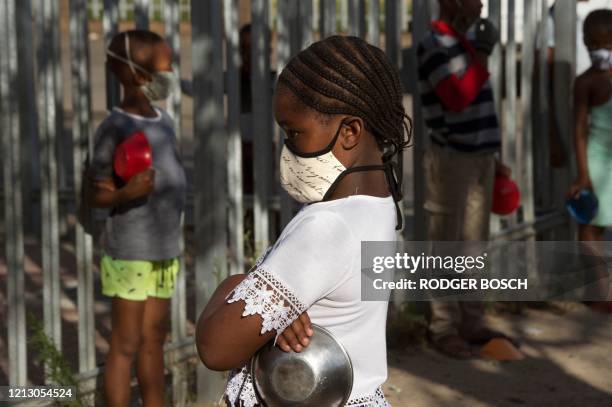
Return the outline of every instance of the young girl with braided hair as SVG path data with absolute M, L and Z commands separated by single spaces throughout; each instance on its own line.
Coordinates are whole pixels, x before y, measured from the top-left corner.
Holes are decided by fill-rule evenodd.
M 361 241 L 396 241 L 396 228 L 401 228 L 402 220 L 398 205 L 401 181 L 397 176 L 393 159 L 408 146 L 411 125 L 402 105 L 402 92 L 398 73 L 381 50 L 358 38 L 334 36 L 313 44 L 293 58 L 280 75 L 274 97 L 275 119 L 286 135 L 280 166 L 281 184 L 292 197 L 305 205 L 283 231 L 280 237 L 248 274 L 231 276 L 219 286 L 198 321 L 196 341 L 200 356 L 205 365 L 214 370 L 232 370 L 225 394 L 226 401 L 230 406 L 254 405 L 258 403 L 247 366 L 251 357 L 272 338 L 282 350 L 299 352 L 307 347 L 313 334 L 311 323 L 324 327 L 345 347 L 352 361 L 354 377 L 348 406 L 388 406 L 381 389 L 387 375 L 385 332 L 387 301 L 361 301 Z

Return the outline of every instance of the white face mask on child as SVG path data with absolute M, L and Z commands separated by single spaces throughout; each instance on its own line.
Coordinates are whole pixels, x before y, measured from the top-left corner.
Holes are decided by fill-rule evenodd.
M 331 151 L 320 156 L 304 158 L 298 156 L 291 152 L 286 145 L 282 148 L 280 163 L 280 178 L 281 184 L 287 193 L 297 201 L 301 203 L 310 203 L 322 201 L 324 197 L 332 185 L 340 175 L 346 169 Z
M 335 156 L 332 151 L 338 137 L 343 124 L 341 124 L 329 145 L 323 150 L 312 153 L 299 153 L 291 141 L 286 140 L 281 153 L 280 164 L 280 177 L 281 185 L 290 196 L 300 203 L 310 203 L 322 201 L 329 190 L 346 168 Z
M 590 57 L 593 66 L 600 70 L 607 70 L 612 69 L 612 50 L 603 48 L 605 49 L 599 49 L 589 52 Z
M 138 70 L 151 76 L 152 77 L 152 81 L 140 86 L 140 89 L 145 96 L 150 101 L 157 101 L 167 99 L 171 92 L 177 88 L 178 84 L 178 77 L 174 71 L 163 71 L 152 73 L 133 62 L 131 56 L 129 42 L 129 36 L 126 32 L 125 37 L 125 52 L 127 59 L 122 57 L 110 50 L 107 50 L 107 54 L 116 59 L 127 64 L 135 75 L 137 69 Z

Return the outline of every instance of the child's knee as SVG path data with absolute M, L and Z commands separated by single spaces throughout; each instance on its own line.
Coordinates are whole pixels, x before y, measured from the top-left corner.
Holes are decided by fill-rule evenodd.
M 166 322 L 159 322 L 161 323 L 151 325 L 151 326 L 145 328 L 143 332 L 143 341 L 144 345 L 162 345 L 165 341 L 167 335 L 168 329 Z
M 141 335 L 127 336 L 129 337 L 117 335 L 117 339 L 111 344 L 121 356 L 128 358 L 134 358 L 138 352 L 143 342 L 143 338 Z

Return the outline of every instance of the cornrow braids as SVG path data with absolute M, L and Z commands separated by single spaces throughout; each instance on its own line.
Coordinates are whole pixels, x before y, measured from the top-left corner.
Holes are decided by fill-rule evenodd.
M 364 122 L 365 127 L 375 138 L 383 153 L 383 161 L 389 161 L 394 154 L 399 153 L 409 145 L 412 129 L 412 122 L 406 113 L 402 103 L 402 91 L 398 72 L 392 65 L 382 50 L 369 44 L 360 38 L 349 36 L 333 36 L 315 43 L 292 58 L 279 77 L 279 82 L 287 87 L 306 105 L 323 114 L 346 114 L 360 117 Z

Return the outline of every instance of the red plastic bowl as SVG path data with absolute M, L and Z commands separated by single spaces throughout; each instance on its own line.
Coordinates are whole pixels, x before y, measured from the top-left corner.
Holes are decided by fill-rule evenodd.
M 493 193 L 492 212 L 498 215 L 508 215 L 514 212 L 520 206 L 520 192 L 516 183 L 508 177 L 501 175 L 496 175 L 493 188 Z
M 126 182 L 137 173 L 144 171 L 150 168 L 152 164 L 152 152 L 151 147 L 144 132 L 139 131 L 132 134 L 116 148 L 114 156 L 114 170 L 117 175 Z

